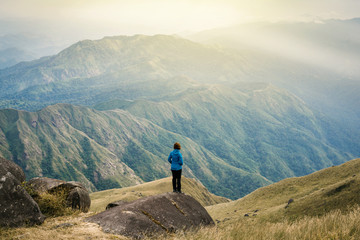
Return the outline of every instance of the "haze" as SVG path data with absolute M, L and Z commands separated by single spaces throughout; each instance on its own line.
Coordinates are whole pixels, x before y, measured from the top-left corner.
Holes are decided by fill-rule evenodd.
M 315 21 L 332 18 L 341 19 L 359 17 L 360 1 L 354 0 L 256 0 L 245 0 L 241 1 L 233 0 L 186 0 L 182 1 L 168 0 L 101 0 L 64 0 L 60 1 L 38 0 L 2 0 L 0 4 L 0 35 L 22 32 L 31 32 L 56 35 L 74 39 L 97 38 L 107 35 L 155 34 L 159 33 L 168 34 L 177 34 L 227 26 L 252 21 Z

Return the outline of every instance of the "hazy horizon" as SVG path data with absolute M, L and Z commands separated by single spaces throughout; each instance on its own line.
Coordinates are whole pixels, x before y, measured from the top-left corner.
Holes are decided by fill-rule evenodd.
M 106 36 L 144 34 L 148 35 L 161 34 L 182 34 L 235 25 L 248 22 L 265 21 L 271 22 L 278 21 L 319 21 L 327 19 L 349 19 L 359 17 L 360 2 L 353 0 L 338 1 L 334 0 L 299 1 L 293 0 L 275 0 L 269 1 L 261 0 L 249 1 L 251 0 L 242 1 L 228 0 L 224 1 L 216 0 L 205 1 L 201 0 L 170 1 L 160 0 L 147 1 L 143 0 L 130 1 L 126 0 L 109 0 L 101 1 L 97 0 L 57 1 L 35 0 L 2 0 L 0 4 L 0 35 L 26 33 L 41 34 L 70 41 L 86 39 L 96 39 Z

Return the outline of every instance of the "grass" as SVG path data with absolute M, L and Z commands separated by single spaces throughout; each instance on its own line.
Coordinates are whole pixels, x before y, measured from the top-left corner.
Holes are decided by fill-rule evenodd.
M 344 215 L 340 210 L 336 210 L 319 217 L 312 217 L 308 216 L 296 221 L 291 221 L 285 220 L 277 223 L 267 222 L 260 219 L 254 219 L 244 218 L 235 223 L 228 225 L 225 227 L 218 226 L 210 228 L 203 228 L 195 232 L 181 232 L 166 239 L 176 240 L 181 239 L 192 239 L 196 240 L 211 239 L 224 240 L 233 239 L 242 240 L 240 239 L 253 240 L 276 240 L 301 239 L 312 240 L 335 239 L 340 239 L 344 240 L 351 239 L 360 239 L 360 207 L 357 207 Z
M 91 200 L 91 204 L 90 211 L 97 212 L 104 211 L 106 207 L 109 203 L 121 200 L 127 202 L 135 200 L 144 197 L 173 191 L 172 190 L 171 176 L 167 178 L 161 179 L 139 185 L 130 187 L 101 191 L 90 194 Z M 187 194 L 191 196 L 201 203 L 203 206 L 207 206 L 216 204 L 220 203 L 229 202 L 226 198 L 217 196 L 211 193 L 199 182 L 193 179 L 182 177 L 182 190 Z
M 198 240 L 208 239 L 227 240 L 233 239 L 260 240 L 272 240 L 305 239 L 311 240 L 334 239 L 351 240 L 360 239 L 360 207 L 356 207 L 344 214 L 340 210 L 336 210 L 319 217 L 314 217 L 308 216 L 295 221 L 290 221 L 286 220 L 276 223 L 265 221 L 259 218 L 244 218 L 240 219 L 235 223 L 225 225 L 219 224 L 213 227 L 204 227 L 197 231 L 179 232 L 163 237 L 157 237 L 152 239 L 161 239 L 177 240 L 181 239 Z M 0 239 L 27 239 L 31 240 L 46 239 L 119 239 L 124 240 L 129 238 L 102 232 L 100 228 L 97 224 L 84 222 L 84 218 L 90 216 L 91 214 L 80 213 L 74 216 L 59 217 L 47 219 L 43 225 L 31 227 L 25 227 L 13 229 L 0 229 Z
M 94 223 L 89 223 L 82 221 L 87 217 L 91 215 L 90 213 L 79 213 L 71 216 L 66 216 L 46 219 L 42 225 L 30 227 L 25 227 L 10 229 L 0 229 L 0 239 L 24 239 L 28 240 L 51 239 L 60 239 L 64 240 L 83 239 L 128 239 L 121 236 L 113 235 L 108 233 L 104 233 L 98 225 Z
M 217 224 L 212 227 L 205 227 L 195 230 L 185 232 L 181 231 L 165 236 L 161 236 L 151 239 L 169 239 L 173 240 L 184 239 L 213 239 L 226 240 L 230 239 L 263 240 L 271 240 L 306 239 L 311 240 L 334 239 L 352 240 L 360 239 L 360 206 L 359 201 L 360 177 L 356 174 L 360 166 L 360 159 L 355 159 L 339 166 L 331 167 L 303 177 L 287 179 L 257 190 L 245 197 L 236 201 L 226 202 L 205 207 Z M 102 232 L 98 224 L 88 223 L 82 221 L 87 217 L 104 208 L 108 202 L 119 200 L 134 200 L 141 197 L 165 192 L 171 189 L 171 178 L 163 179 L 132 187 L 120 189 L 114 189 L 91 194 L 93 205 L 91 209 L 92 213 L 77 213 L 72 216 L 66 216 L 47 219 L 44 224 L 37 226 L 12 229 L 0 229 L 0 239 L 116 239 L 128 239 L 124 237 Z M 184 191 L 200 199 L 206 192 L 201 184 L 192 179 L 183 178 Z M 201 201 L 205 202 L 224 200 L 208 194 Z M 294 202 L 285 209 L 289 198 L 293 198 Z M 244 217 L 245 212 L 250 217 Z
M 283 220 L 283 218 L 295 220 L 303 216 L 320 216 L 336 209 L 346 211 L 349 206 L 360 205 L 360 198 L 358 197 L 360 193 L 360 174 L 357 173 L 360 168 L 360 159 L 355 159 L 338 166 L 331 167 L 306 176 L 286 179 L 271 185 L 258 189 L 252 193 L 238 200 L 226 203 L 210 206 L 206 208 L 210 214 L 216 220 L 222 221 L 226 219 L 230 222 L 235 222 L 246 214 L 253 215 L 253 214 L 267 221 L 277 222 Z M 289 199 L 295 200 L 285 209 Z

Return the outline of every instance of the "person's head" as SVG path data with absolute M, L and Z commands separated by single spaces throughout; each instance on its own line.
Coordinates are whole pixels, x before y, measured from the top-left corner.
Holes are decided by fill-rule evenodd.
M 181 147 L 180 143 L 176 142 L 174 145 L 174 149 L 176 149 L 180 150 L 181 148 Z

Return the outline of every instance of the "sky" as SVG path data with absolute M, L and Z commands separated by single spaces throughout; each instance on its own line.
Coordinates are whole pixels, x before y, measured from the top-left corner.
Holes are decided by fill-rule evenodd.
M 60 0 L 0 0 L 0 35 L 23 31 L 30 31 L 71 36 L 75 38 L 96 38 L 107 35 L 160 34 L 178 34 L 228 26 L 246 22 L 259 21 L 309 21 L 333 18 L 340 19 L 346 19 L 360 16 L 360 0 L 354 0 L 175 0 Z

